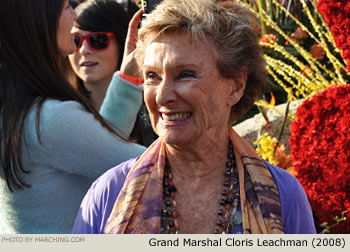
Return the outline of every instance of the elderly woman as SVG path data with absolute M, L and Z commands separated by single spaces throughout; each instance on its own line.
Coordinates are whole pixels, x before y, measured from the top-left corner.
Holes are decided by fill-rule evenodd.
M 108 171 L 93 184 L 83 201 L 73 229 L 75 233 L 309 233 L 315 232 L 311 209 L 301 186 L 293 176 L 261 159 L 250 145 L 239 136 L 228 125 L 250 107 L 263 92 L 266 75 L 264 63 L 257 40 L 258 21 L 254 14 L 238 4 L 231 2 L 218 3 L 210 0 L 168 0 L 158 5 L 142 24 L 136 51 L 136 56 L 141 67 L 144 80 L 144 98 L 151 117 L 152 125 L 159 137 L 140 158 L 128 161 Z

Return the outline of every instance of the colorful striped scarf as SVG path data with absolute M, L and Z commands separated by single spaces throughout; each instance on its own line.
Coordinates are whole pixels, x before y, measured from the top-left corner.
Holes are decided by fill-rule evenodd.
M 160 233 L 160 216 L 162 204 L 162 192 L 165 157 L 165 144 L 159 139 L 154 142 L 138 160 L 130 171 L 126 179 L 123 187 L 115 203 L 112 211 L 105 225 L 104 233 L 124 233 L 155 234 Z M 229 126 L 229 137 L 233 144 L 239 177 L 240 193 L 243 233 L 247 234 L 251 233 L 255 234 L 284 233 L 283 228 L 281 208 L 277 186 L 268 168 L 251 146 Z

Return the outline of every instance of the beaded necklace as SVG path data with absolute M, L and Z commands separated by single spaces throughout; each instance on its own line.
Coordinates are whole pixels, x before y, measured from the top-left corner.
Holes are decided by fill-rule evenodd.
M 242 219 L 238 208 L 240 199 L 239 192 L 239 188 L 238 173 L 233 149 L 231 141 L 229 141 L 228 148 L 228 154 L 227 156 L 228 160 L 226 164 L 225 177 L 223 185 L 222 197 L 219 201 L 220 208 L 217 212 L 218 216 L 216 223 L 217 227 L 214 231 L 215 234 L 227 233 L 232 234 L 235 226 L 241 223 Z M 171 168 L 167 158 L 165 160 L 163 187 L 163 192 L 162 203 L 161 218 L 160 233 L 167 234 L 175 234 L 179 233 L 178 217 L 178 213 L 176 210 L 176 202 L 175 200 L 176 188 L 173 182 L 173 176 L 171 172 Z

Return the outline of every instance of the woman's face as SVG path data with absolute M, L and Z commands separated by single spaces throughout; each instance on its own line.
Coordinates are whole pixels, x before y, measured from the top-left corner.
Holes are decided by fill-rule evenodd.
M 59 21 L 56 38 L 57 36 L 57 45 L 63 56 L 67 56 L 75 51 L 74 37 L 71 33 L 71 30 L 73 26 L 73 24 L 77 17 L 75 11 L 70 7 L 69 2 L 70 1 L 66 0 L 64 1 L 64 5 Z
M 120 55 L 119 49 L 116 38 L 112 37 L 109 45 L 107 49 L 103 50 L 96 50 L 90 47 L 87 41 L 83 40 L 80 48 L 77 49 L 73 54 L 69 55 L 69 59 L 71 63 L 72 67 L 74 71 L 84 82 L 93 83 L 100 83 L 107 80 L 108 82 L 112 79 L 113 74 L 117 69 L 118 64 Z M 73 27 L 72 32 L 76 34 L 86 35 L 92 32 L 87 31 L 74 27 Z
M 195 143 L 199 138 L 213 136 L 227 128 L 231 106 L 238 102 L 243 93 L 241 89 L 245 87 L 238 88 L 236 80 L 223 78 L 218 71 L 216 63 L 216 56 L 210 44 L 205 42 L 190 40 L 182 34 L 166 34 L 160 36 L 148 44 L 145 54 L 144 64 L 142 69 L 144 80 L 144 94 L 145 102 L 150 113 L 151 122 L 155 131 L 166 144 L 186 144 Z

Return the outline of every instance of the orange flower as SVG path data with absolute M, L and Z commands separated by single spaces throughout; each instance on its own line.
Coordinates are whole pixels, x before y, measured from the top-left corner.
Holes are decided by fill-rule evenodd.
M 322 45 L 316 44 L 315 44 L 311 46 L 310 50 L 313 57 L 319 60 L 321 60 L 325 57 L 326 53 L 321 46 Z
M 287 171 L 291 174 L 296 177 L 298 174 L 298 172 L 296 171 L 294 166 L 290 167 L 285 170 Z
M 278 166 L 281 168 L 285 169 L 290 172 L 292 170 L 294 170 L 293 164 L 293 160 L 290 153 L 287 156 L 285 145 L 283 144 L 278 146 L 275 153 L 274 158 L 277 162 L 277 166 Z
M 265 34 L 261 39 L 260 37 L 260 41 L 263 43 L 269 44 L 274 44 L 276 41 L 276 35 L 274 34 Z M 267 46 L 267 47 L 272 48 L 272 45 L 271 46 Z

